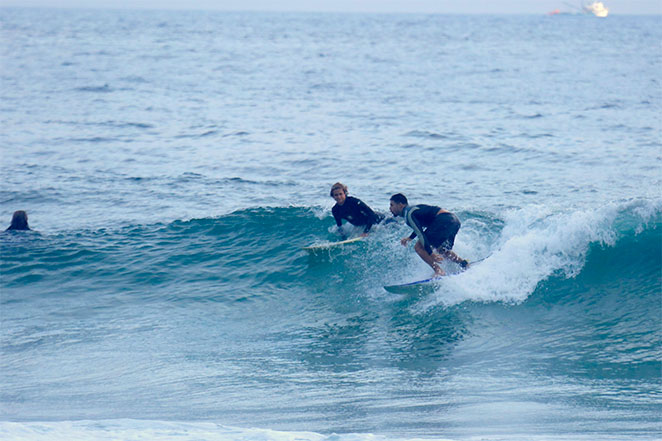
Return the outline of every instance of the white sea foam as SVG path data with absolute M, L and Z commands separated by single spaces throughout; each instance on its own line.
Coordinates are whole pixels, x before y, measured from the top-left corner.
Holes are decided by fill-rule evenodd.
M 0 422 L 0 437 L 7 441 L 158 441 L 174 440 L 183 441 L 292 441 L 388 441 L 392 440 L 407 441 L 418 441 L 414 438 L 389 438 L 381 435 L 365 434 L 335 434 L 327 435 L 311 432 L 291 432 L 254 428 L 236 428 L 213 423 L 195 422 L 173 422 L 120 419 L 119 420 L 85 421 L 40 422 Z M 440 437 L 434 440 L 443 441 Z
M 590 245 L 596 243 L 612 247 L 622 231 L 621 219 L 628 223 L 634 223 L 633 229 L 639 231 L 660 209 L 659 201 L 632 201 L 616 204 L 609 204 L 597 210 L 557 210 L 541 206 L 532 206 L 505 213 L 505 225 L 498 240 L 493 247 L 492 253 L 485 261 L 475 265 L 470 271 L 443 280 L 435 294 L 425 302 L 424 308 L 440 304 L 448 306 L 467 301 L 521 303 L 533 293 L 539 283 L 554 274 L 572 277 L 578 274 L 583 268 Z M 632 214 L 624 219 L 622 213 Z

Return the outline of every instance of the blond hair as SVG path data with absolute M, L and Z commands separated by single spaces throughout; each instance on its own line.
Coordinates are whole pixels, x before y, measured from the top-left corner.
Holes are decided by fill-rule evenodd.
M 330 196 L 333 197 L 333 193 L 335 190 L 342 189 L 346 196 L 347 196 L 348 192 L 348 190 L 347 186 L 339 182 L 336 183 L 332 185 L 330 192 Z

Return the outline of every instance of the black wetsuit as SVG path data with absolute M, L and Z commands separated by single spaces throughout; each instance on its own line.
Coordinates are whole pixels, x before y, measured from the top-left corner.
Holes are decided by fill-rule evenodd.
M 347 196 L 343 205 L 339 205 L 336 203 L 332 209 L 332 213 L 339 228 L 342 224 L 342 219 L 345 219 L 353 225 L 358 226 L 365 225 L 364 233 L 367 233 L 373 225 L 378 223 L 385 218 L 380 214 L 376 214 L 373 210 L 360 200 L 351 196 Z
M 407 224 L 414 230 L 409 237 L 413 239 L 418 235 L 426 251 L 431 254 L 433 248 L 451 250 L 454 244 L 455 237 L 460 228 L 461 224 L 458 218 L 453 213 L 445 212 L 438 214 L 441 209 L 440 207 L 421 204 L 406 207 L 403 215 Z

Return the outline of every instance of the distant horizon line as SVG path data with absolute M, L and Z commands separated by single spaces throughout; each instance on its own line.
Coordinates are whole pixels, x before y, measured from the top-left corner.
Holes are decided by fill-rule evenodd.
M 321 9 L 317 10 L 293 9 L 231 9 L 219 8 L 161 7 L 151 7 L 147 6 L 127 7 L 97 6 L 70 6 L 52 5 L 48 6 L 28 5 L 10 5 L 0 4 L 0 9 L 70 10 L 89 11 L 148 11 L 211 12 L 244 13 L 279 13 L 326 14 L 364 14 L 387 15 L 397 14 L 416 15 L 482 15 L 505 16 L 549 16 L 552 11 L 542 12 L 500 12 L 438 11 L 403 11 L 397 10 L 389 11 L 361 10 L 331 10 Z M 609 17 L 614 16 L 662 16 L 662 12 L 614 13 L 610 12 Z M 592 14 L 573 11 L 562 11 L 560 15 L 583 16 L 591 16 Z

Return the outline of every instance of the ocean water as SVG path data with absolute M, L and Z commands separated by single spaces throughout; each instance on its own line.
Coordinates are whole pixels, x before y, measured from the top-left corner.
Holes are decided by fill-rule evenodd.
M 0 150 L 0 215 L 8 225 L 13 210 L 27 210 L 33 231 L 0 233 L 0 438 L 11 440 L 390 440 L 650 440 L 662 438 L 662 86 L 661 17 L 395 15 L 58 10 L 0 9 Z M 310 256 L 301 246 L 336 239 L 328 189 L 339 179 L 372 208 L 387 214 L 389 195 L 403 191 L 413 203 L 435 204 L 455 212 L 463 223 L 454 250 L 470 260 L 486 259 L 466 272 L 443 280 L 432 293 L 388 294 L 382 286 L 429 276 L 430 270 L 399 239 L 410 232 L 402 222 L 377 226 L 364 243 Z

